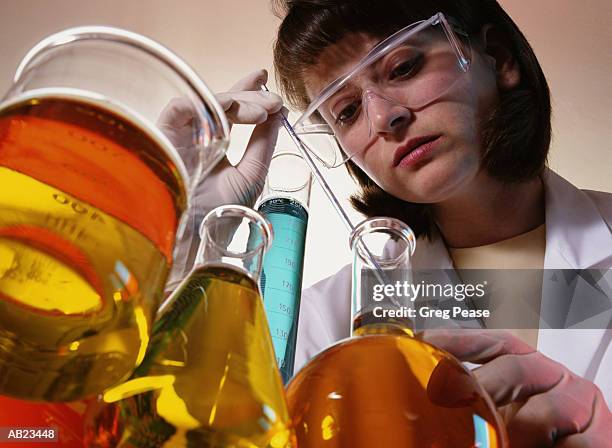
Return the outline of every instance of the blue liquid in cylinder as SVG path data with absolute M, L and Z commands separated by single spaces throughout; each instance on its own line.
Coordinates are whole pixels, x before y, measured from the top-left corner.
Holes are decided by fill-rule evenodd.
M 308 217 L 308 212 L 299 202 L 293 199 L 281 197 L 277 197 L 266 200 L 259 205 L 258 211 L 264 215 L 272 224 L 274 235 L 272 246 L 265 256 L 260 283 L 266 312 L 268 319 L 276 357 L 284 384 L 293 376 L 296 341 L 300 302 L 305 242 Z

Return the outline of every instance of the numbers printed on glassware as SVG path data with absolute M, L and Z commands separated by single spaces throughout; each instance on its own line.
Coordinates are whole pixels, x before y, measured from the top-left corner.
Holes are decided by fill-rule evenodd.
M 286 280 L 282 280 L 282 287 L 290 292 L 293 292 L 294 290 L 294 285 L 290 282 Z
M 82 220 L 84 218 L 105 226 L 105 222 L 101 215 L 95 210 L 91 211 L 87 206 L 61 193 L 53 193 L 52 197 L 55 202 L 63 206 L 69 207 L 73 213 L 74 219 L 65 215 L 59 215 L 51 213 L 45 215 L 45 226 L 58 232 L 66 237 L 76 240 L 84 241 L 85 239 L 89 240 L 86 229 Z
M 288 332 L 280 328 L 276 328 L 275 332 L 275 336 L 284 340 L 286 340 L 288 337 Z
M 82 204 L 76 201 L 70 199 L 63 195 L 58 193 L 53 193 L 53 199 L 57 202 L 63 205 L 68 205 L 75 213 L 80 214 L 87 214 L 89 210 Z M 99 222 L 104 223 L 104 221 L 98 213 L 94 211 L 90 216 L 91 219 Z
M 292 312 L 293 312 L 292 308 L 288 305 L 284 303 L 279 303 L 279 310 L 284 313 L 290 316 L 292 316 Z

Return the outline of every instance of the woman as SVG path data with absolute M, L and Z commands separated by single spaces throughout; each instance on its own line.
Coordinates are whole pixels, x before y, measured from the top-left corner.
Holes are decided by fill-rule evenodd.
M 366 216 L 382 215 L 399 217 L 412 227 L 419 237 L 412 266 L 419 268 L 507 267 L 511 268 L 598 269 L 609 270 L 612 266 L 612 197 L 605 193 L 579 190 L 545 167 L 550 140 L 550 103 L 547 84 L 534 53 L 518 28 L 494 0 L 371 1 L 367 0 L 288 0 L 279 4 L 283 18 L 275 48 L 275 69 L 284 94 L 295 109 L 308 111 L 300 124 L 305 131 L 309 121 L 317 123 L 341 145 L 341 151 L 317 155 L 332 166 L 344 162 L 361 189 L 351 202 Z M 512 446 L 605 447 L 612 441 L 612 416 L 599 387 L 612 402 L 612 355 L 610 330 L 543 330 L 510 333 L 498 331 L 425 332 L 423 337 L 466 361 L 483 365 L 473 371 L 504 413 Z M 255 72 L 219 98 L 233 122 L 258 123 L 243 161 L 235 168 L 224 162 L 199 188 L 201 200 L 208 208 L 223 202 L 253 203 L 261 189 L 278 130 L 279 98 L 258 91 L 266 76 L 265 72 Z M 350 277 L 347 268 L 303 292 L 296 368 L 328 346 L 348 336 Z M 372 64 L 363 63 L 363 58 L 379 42 L 412 23 L 429 19 L 439 11 L 445 14 L 447 32 L 440 32 L 441 21 L 432 21 L 425 32 L 416 34 L 406 47 L 420 49 L 409 56 L 383 57 Z M 540 292 L 530 288 L 531 306 L 541 307 L 541 313 L 555 311 L 556 303 L 539 303 Z M 354 70 L 346 82 L 333 84 L 335 79 Z
M 355 207 L 367 216 L 396 216 L 410 225 L 419 237 L 413 268 L 504 268 L 605 269 L 612 268 L 612 196 L 604 193 L 580 191 L 544 166 L 550 143 L 550 102 L 547 84 L 535 55 L 519 29 L 494 0 L 441 0 L 424 2 L 291 0 L 281 4 L 283 18 L 275 48 L 275 69 L 283 92 L 293 107 L 306 112 L 298 122 L 307 133 L 309 124 L 317 123 L 340 144 L 341 152 L 326 160 L 323 153 L 317 155 L 331 166 L 344 162 L 362 191 L 351 199 Z M 612 417 L 597 383 L 612 402 L 610 331 L 537 330 L 514 333 L 495 331 L 425 332 L 424 338 L 465 360 L 483 365 L 474 372 L 500 408 L 507 405 L 505 415 L 512 446 L 611 446 Z M 350 274 L 346 268 L 304 292 L 299 326 L 297 365 L 348 334 Z M 395 49 L 371 63 L 363 58 L 381 41 L 410 24 L 430 18 L 440 11 L 447 17 L 456 41 L 440 32 L 427 28 L 405 46 L 419 49 L 409 56 Z M 544 313 L 556 304 L 541 302 L 536 292 L 533 302 Z M 447 63 L 454 44 L 455 64 Z

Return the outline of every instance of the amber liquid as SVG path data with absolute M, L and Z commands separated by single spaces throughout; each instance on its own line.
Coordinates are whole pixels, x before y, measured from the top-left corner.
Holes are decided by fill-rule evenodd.
M 86 435 L 87 447 L 123 447 L 146 448 L 169 447 L 264 447 L 279 448 L 293 446 L 286 401 L 263 305 L 257 284 L 245 274 L 227 265 L 197 268 L 175 293 L 173 303 L 156 324 L 147 356 L 129 381 L 104 393 L 104 402 L 91 411 L 92 417 Z
M 143 128 L 114 112 L 108 105 L 81 98 L 57 95 L 27 99 L 0 109 L 0 395 L 48 401 L 71 401 L 100 392 L 126 378 L 144 356 L 151 323 L 161 297 L 169 268 L 178 219 L 185 208 L 186 198 L 183 183 L 169 154 L 170 149 Z
M 348 339 L 333 346 L 312 359 L 294 378 L 288 386 L 287 397 L 299 448 L 322 447 L 421 447 L 426 448 L 505 447 L 505 435 L 502 424 L 490 400 L 471 374 L 454 358 L 430 345 L 406 335 L 394 334 L 375 334 Z

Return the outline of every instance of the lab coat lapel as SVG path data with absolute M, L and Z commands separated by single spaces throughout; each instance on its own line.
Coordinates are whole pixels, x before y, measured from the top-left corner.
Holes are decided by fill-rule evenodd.
M 546 247 L 544 269 L 557 269 L 574 270 L 594 268 L 605 268 L 612 251 L 612 238 L 608 227 L 592 199 L 584 192 L 578 189 L 552 171 L 547 170 L 544 175 L 546 210 Z M 571 304 L 558 298 L 564 296 L 558 288 L 567 288 L 567 284 L 562 278 L 557 281 L 544 281 L 541 308 L 541 321 L 538 339 L 538 350 L 550 357 L 561 361 L 574 372 L 594 381 L 603 360 L 612 356 L 609 346 L 609 331 L 602 328 L 576 330 L 572 329 L 550 329 L 564 319 L 568 322 L 573 322 Z
M 546 217 L 546 251 L 544 265 L 545 269 L 569 269 L 610 268 L 603 265 L 612 253 L 612 239 L 610 230 L 593 201 L 586 192 L 580 190 L 552 171 L 547 169 L 543 177 L 545 187 Z

